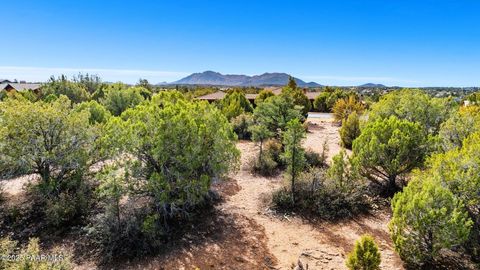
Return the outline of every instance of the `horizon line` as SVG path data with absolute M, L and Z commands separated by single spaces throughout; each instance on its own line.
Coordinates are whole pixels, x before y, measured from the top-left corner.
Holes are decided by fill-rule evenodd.
M 200 72 L 171 71 L 159 70 L 133 69 L 97 68 L 83 68 L 61 67 L 45 67 L 23 66 L 0 66 L 0 73 L 2 77 L 25 81 L 38 82 L 46 82 L 52 76 L 57 76 L 64 75 L 72 77 L 79 74 L 89 74 L 96 75 L 108 82 L 119 82 L 133 83 L 141 79 L 146 79 L 150 81 L 154 84 L 158 84 L 166 82 L 170 84 L 185 77 L 195 73 L 201 73 L 214 70 L 210 69 Z M 479 86 L 451 86 L 453 85 L 441 86 L 435 85 L 423 86 L 417 85 L 401 86 L 401 84 L 423 84 L 419 81 L 391 77 L 375 76 L 346 76 L 324 75 L 306 75 L 294 76 L 287 72 L 264 72 L 257 75 L 268 73 L 284 73 L 307 82 L 311 82 L 308 80 L 319 80 L 342 81 L 344 83 L 333 83 L 319 82 L 324 86 L 340 86 L 344 87 L 357 86 L 370 83 L 377 84 L 382 84 L 387 87 L 415 87 L 419 88 L 434 87 L 455 87 L 460 88 L 477 87 Z M 221 72 L 217 72 L 223 75 L 236 75 L 235 73 Z M 255 76 L 250 74 L 242 74 L 249 76 Z M 387 83 L 392 86 L 386 86 Z M 351 82 L 355 84 L 346 83 Z

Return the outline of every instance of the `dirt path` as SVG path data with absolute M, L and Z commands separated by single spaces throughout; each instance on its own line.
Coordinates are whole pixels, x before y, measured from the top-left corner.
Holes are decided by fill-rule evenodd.
M 279 217 L 269 211 L 264 202 L 266 197 L 274 190 L 282 186 L 282 175 L 271 179 L 252 175 L 246 165 L 255 154 L 257 150 L 254 144 L 250 142 L 241 142 L 236 146 L 242 151 L 242 168 L 234 177 L 241 188 L 239 192 L 229 198 L 222 206 L 222 210 L 250 218 L 265 228 L 265 232 L 267 236 L 267 244 L 272 254 L 278 259 L 278 269 L 289 269 L 300 259 L 304 264 L 309 263 L 309 269 L 346 269 L 344 261 L 346 255 L 353 247 L 354 242 L 362 233 L 371 233 L 379 243 L 382 254 L 382 269 L 402 269 L 400 260 L 393 250 L 391 241 L 388 234 L 387 225 L 389 218 L 387 214 L 380 214 L 375 217 L 367 217 L 352 221 L 334 224 L 330 223 L 324 223 L 312 225 L 294 217 Z M 329 144 L 329 158 L 340 151 L 338 133 L 338 127 L 329 122 L 317 121 L 318 127 L 313 129 L 307 136 L 305 146 L 310 147 L 315 151 L 321 151 L 321 145 L 324 139 L 328 138 Z

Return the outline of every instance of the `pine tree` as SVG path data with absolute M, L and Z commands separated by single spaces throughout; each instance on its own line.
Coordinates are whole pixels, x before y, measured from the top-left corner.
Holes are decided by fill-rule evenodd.
M 301 123 L 298 119 L 294 119 L 288 122 L 286 131 L 283 135 L 283 143 L 285 146 L 285 151 L 283 155 L 284 160 L 287 164 L 287 170 L 291 179 L 291 190 L 292 202 L 295 203 L 295 182 L 299 174 L 305 166 L 306 161 L 305 156 L 305 151 L 302 146 L 302 141 L 305 137 L 305 130 Z

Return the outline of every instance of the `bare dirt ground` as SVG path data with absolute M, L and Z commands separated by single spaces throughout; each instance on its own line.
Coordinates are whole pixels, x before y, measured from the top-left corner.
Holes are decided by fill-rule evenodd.
M 255 156 L 257 150 L 254 144 L 250 142 L 241 142 L 236 146 L 242 151 L 242 169 L 234 177 L 241 189 L 238 193 L 230 197 L 223 205 L 223 210 L 253 219 L 264 228 L 268 239 L 267 244 L 270 250 L 278 260 L 277 269 L 290 269 L 300 259 L 304 265 L 308 264 L 310 269 L 345 269 L 345 256 L 352 250 L 354 242 L 364 233 L 372 234 L 379 244 L 382 255 L 382 269 L 402 269 L 402 262 L 393 250 L 393 246 L 388 233 L 387 225 L 389 218 L 389 213 L 379 213 L 374 216 L 368 216 L 347 222 L 333 223 L 326 222 L 313 224 L 296 217 L 284 216 L 280 217 L 270 211 L 264 202 L 266 197 L 283 184 L 282 176 L 271 178 L 260 177 L 252 175 L 246 165 L 251 158 Z M 327 138 L 329 147 L 328 155 L 329 159 L 340 151 L 338 132 L 338 126 L 329 121 L 321 120 L 313 120 L 314 126 L 307 135 L 304 146 L 320 153 L 323 141 Z
M 119 266 L 107 267 L 113 269 L 276 269 L 290 269 L 299 260 L 308 265 L 310 270 L 317 269 L 345 269 L 345 256 L 352 250 L 354 242 L 365 232 L 373 235 L 380 247 L 382 258 L 381 269 L 403 269 L 401 260 L 393 250 L 393 246 L 388 233 L 387 224 L 390 218 L 387 210 L 345 222 L 309 222 L 297 217 L 279 215 L 271 211 L 266 203 L 270 194 L 284 184 L 282 175 L 270 178 L 261 177 L 251 174 L 247 165 L 258 151 L 254 143 L 243 141 L 236 144 L 242 153 L 241 159 L 242 163 L 241 169 L 228 181 L 216 184 L 212 187 L 219 192 L 224 200 L 210 213 L 206 214 L 204 221 L 194 225 L 185 236 L 171 244 L 169 251 L 154 257 L 125 263 Z M 323 119 L 309 119 L 309 132 L 303 146 L 321 154 L 323 141 L 327 140 L 329 150 L 327 154 L 329 159 L 341 150 L 339 141 L 338 126 L 330 121 Z M 33 177 L 21 177 L 2 181 L 7 197 L 14 198 L 22 197 L 23 185 L 31 181 Z M 77 269 L 96 269 L 95 262 L 78 262 Z

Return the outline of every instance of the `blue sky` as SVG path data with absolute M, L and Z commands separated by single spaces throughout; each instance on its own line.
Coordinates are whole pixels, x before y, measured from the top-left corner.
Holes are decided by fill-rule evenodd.
M 480 86 L 480 1 L 469 0 L 337 1 L 215 1 L 106 1 L 21 1 L 7 1 L 0 1 L 2 8 L 0 54 L 0 78 L 36 80 L 45 80 L 52 74 L 74 74 L 80 71 L 98 74 L 108 81 L 136 82 L 141 76 L 153 82 L 172 81 L 194 72 L 209 70 L 230 74 L 260 74 L 266 72 L 285 72 L 305 80 L 331 85 L 355 85 L 370 82 L 404 86 Z

